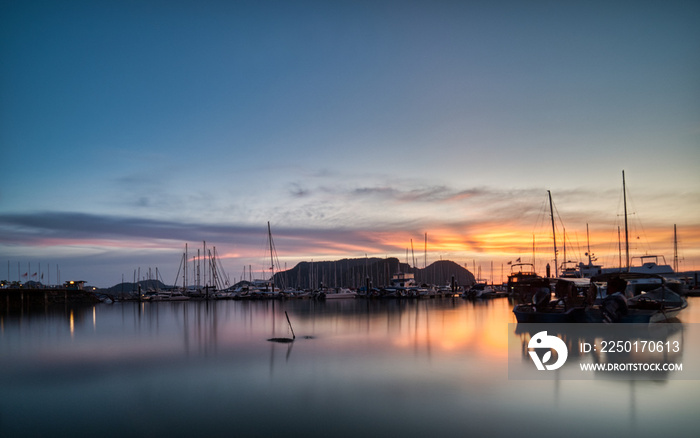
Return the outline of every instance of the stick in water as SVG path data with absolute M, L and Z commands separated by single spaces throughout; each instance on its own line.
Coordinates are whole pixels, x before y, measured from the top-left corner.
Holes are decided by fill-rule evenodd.
M 285 311 L 285 315 L 287 319 L 289 326 L 293 335 L 293 339 L 295 339 L 295 335 L 290 321 L 288 316 L 287 311 Z

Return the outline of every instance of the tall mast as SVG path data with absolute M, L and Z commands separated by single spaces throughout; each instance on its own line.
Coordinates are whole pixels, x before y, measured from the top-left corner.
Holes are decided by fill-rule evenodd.
M 415 255 L 414 250 L 413 241 L 411 238 L 411 248 L 412 260 L 413 266 L 415 269 L 416 265 Z
M 592 257 L 590 249 L 589 227 L 588 223 L 587 222 L 587 248 L 589 263 L 589 268 L 592 264 Z
M 271 276 L 272 286 L 272 293 L 274 293 L 275 284 L 274 283 L 274 268 L 273 247 L 272 237 L 271 232 L 270 223 L 268 220 L 268 235 L 270 248 L 271 266 L 271 270 L 272 278 Z
M 630 265 L 629 252 L 628 224 L 627 211 L 626 195 L 626 191 L 625 174 L 623 169 L 622 173 L 623 181 L 623 190 L 624 212 L 625 236 L 625 243 L 626 265 L 626 270 L 629 272 Z
M 552 225 L 553 237 L 554 250 L 555 272 L 555 277 L 558 277 L 558 265 L 557 250 L 556 239 L 555 224 L 553 212 L 553 205 L 551 193 L 548 189 L 548 193 L 550 208 L 550 212 Z
M 620 228 L 618 225 L 618 243 L 619 263 L 619 267 L 621 273 L 622 271 L 622 254 L 621 243 Z
M 675 272 L 678 272 L 678 252 L 677 239 L 677 235 L 676 224 L 674 224 L 674 265 L 673 267 Z

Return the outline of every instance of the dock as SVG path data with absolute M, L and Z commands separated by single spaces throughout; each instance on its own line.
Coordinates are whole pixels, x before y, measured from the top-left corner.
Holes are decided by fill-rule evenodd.
M 63 288 L 45 288 L 41 289 L 17 288 L 9 288 L 7 289 L 0 289 L 0 313 L 11 312 L 11 313 L 30 310 L 37 310 L 49 307 L 94 304 L 100 301 L 94 293 L 84 290 L 74 290 Z

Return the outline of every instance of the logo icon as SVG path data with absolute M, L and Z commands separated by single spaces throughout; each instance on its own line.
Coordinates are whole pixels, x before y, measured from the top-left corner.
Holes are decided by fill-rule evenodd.
M 529 354 L 536 366 L 538 370 L 554 370 L 558 369 L 566 362 L 568 355 L 568 349 L 566 345 L 559 337 L 547 335 L 547 331 L 542 331 L 535 334 L 530 340 L 528 344 L 528 350 Z M 552 350 L 556 351 L 557 355 L 557 360 L 553 364 L 545 365 L 552 357 Z M 549 349 L 541 359 L 537 354 L 536 349 Z

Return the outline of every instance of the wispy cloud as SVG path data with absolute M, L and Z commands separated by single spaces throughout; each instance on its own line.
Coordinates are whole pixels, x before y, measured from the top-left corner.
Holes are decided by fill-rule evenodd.
M 428 252 L 460 261 L 475 259 L 512 259 L 531 253 L 534 239 L 540 253 L 550 253 L 551 230 L 546 189 L 498 190 L 486 187 L 463 188 L 440 185 L 425 188 L 383 184 L 371 185 L 308 185 L 290 186 L 290 192 L 272 208 L 257 209 L 256 205 L 218 206 L 209 214 L 170 219 L 154 216 L 154 208 L 135 209 L 133 216 L 52 211 L 0 214 L 0 251 L 13 258 L 70 257 L 79 268 L 98 263 L 122 263 L 121 268 L 106 266 L 102 270 L 119 269 L 146 261 L 155 265 L 174 264 L 185 243 L 198 248 L 203 241 L 216 246 L 229 263 L 238 265 L 251 263 L 265 253 L 267 234 L 266 221 L 270 220 L 279 257 L 292 264 L 303 260 L 371 256 L 402 256 L 413 242 L 417 252 L 422 249 L 424 233 L 428 233 Z M 562 217 L 556 224 L 559 233 L 566 226 L 569 245 L 581 247 L 585 245 L 586 224 L 590 222 L 592 247 L 599 256 L 617 251 L 610 233 L 618 216 L 615 212 L 617 193 L 613 190 L 604 194 L 583 188 L 553 193 L 556 210 Z M 647 221 L 637 234 L 646 233 L 646 238 L 635 239 L 635 252 L 645 251 L 639 245 L 653 246 L 655 251 L 671 254 L 672 217 L 665 222 Z M 679 224 L 679 235 L 688 261 L 700 255 L 693 249 L 700 247 L 700 224 Z
M 460 190 L 444 186 L 445 185 L 408 188 L 399 186 L 386 186 L 364 186 L 355 188 L 346 193 L 359 198 L 368 197 L 379 198 L 404 203 L 422 203 L 445 202 L 458 202 L 466 200 L 476 196 L 481 196 L 491 192 L 486 189 L 478 189 Z
M 250 231 L 244 227 L 227 227 L 140 218 L 65 212 L 37 212 L 39 213 L 7 214 L 0 215 L 0 234 L 5 242 L 22 243 L 29 243 L 53 238 L 70 239 L 97 238 L 128 238 L 135 239 L 139 238 L 177 240 L 199 240 L 208 236 L 224 236 L 228 233 L 240 233 L 244 234 Z

